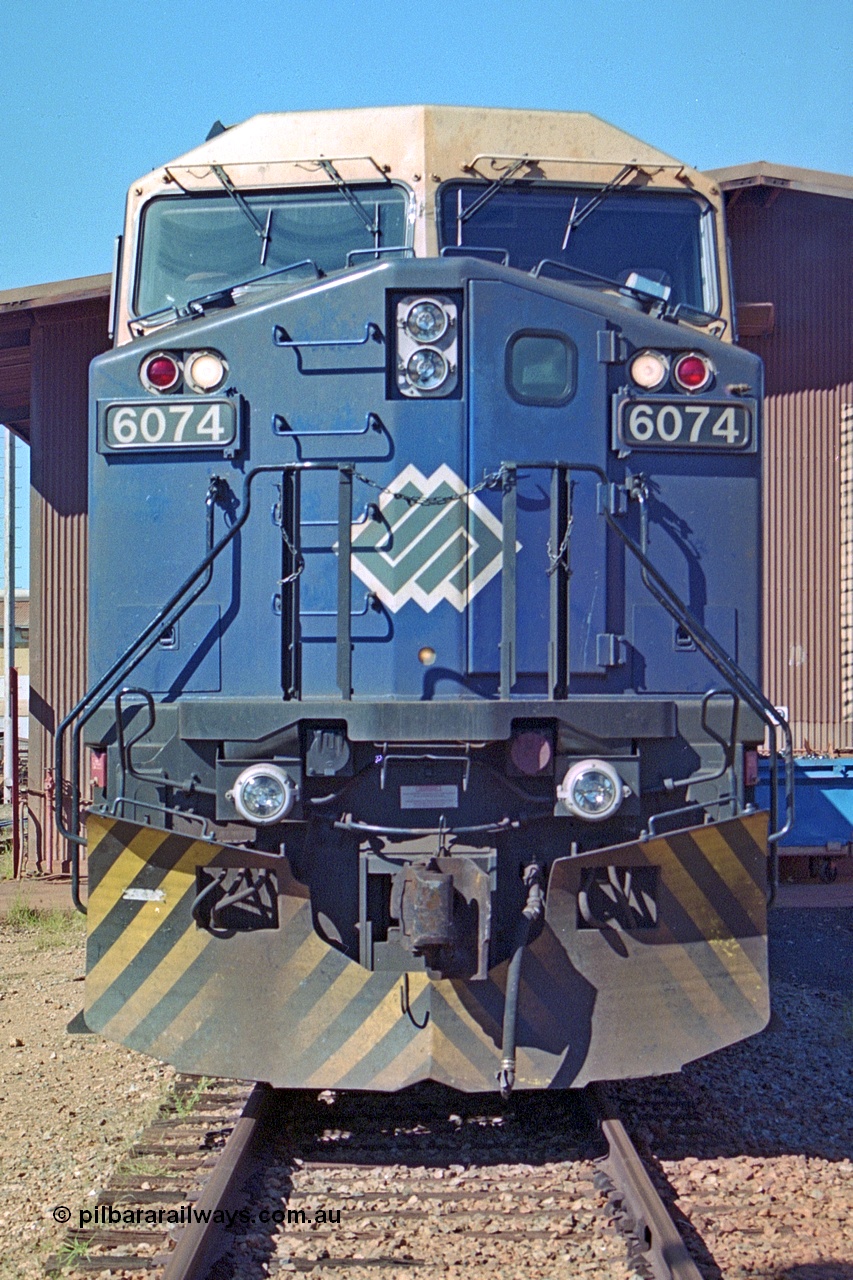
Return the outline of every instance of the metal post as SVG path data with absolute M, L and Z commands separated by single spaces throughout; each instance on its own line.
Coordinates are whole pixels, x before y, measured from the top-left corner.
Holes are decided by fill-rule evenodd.
M 565 468 L 555 465 L 551 477 L 551 514 L 550 615 L 549 670 L 549 696 L 556 700 L 567 698 L 569 682 L 569 564 L 571 527 L 570 502 L 570 476 Z
M 21 812 L 19 786 L 19 764 L 20 754 L 18 724 L 19 704 L 18 671 L 13 666 L 9 671 L 9 683 L 7 687 L 7 704 L 11 715 L 12 731 L 10 742 L 10 752 L 13 763 L 13 771 L 11 792 L 13 845 L 13 878 L 17 879 L 21 877 L 23 869 L 22 851 Z
M 352 594 L 351 577 L 351 544 L 353 473 L 351 467 L 342 466 L 339 471 L 338 552 L 337 615 L 337 681 L 343 700 L 349 700 L 352 696 L 352 645 L 351 598 Z
M 13 678 L 15 646 L 15 437 L 7 426 L 5 439 L 4 550 L 4 606 L 3 610 L 5 703 L 3 732 L 4 752 L 4 802 L 12 803 L 17 763 L 13 749 L 14 731 L 11 689 Z
M 509 699 L 516 679 L 517 556 L 517 467 L 513 464 L 504 464 L 504 477 L 502 508 L 502 578 L 501 583 L 502 605 L 500 655 L 501 660 L 500 677 L 500 699 Z

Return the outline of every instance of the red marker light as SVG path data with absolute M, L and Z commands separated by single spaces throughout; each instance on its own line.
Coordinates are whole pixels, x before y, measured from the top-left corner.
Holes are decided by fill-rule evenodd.
M 160 391 L 169 391 L 178 384 L 181 374 L 180 366 L 175 358 L 168 354 L 160 352 L 146 359 L 140 369 L 140 378 L 149 389 Z
M 107 751 L 104 749 L 96 748 L 91 750 L 90 761 L 90 772 L 91 780 L 94 786 L 102 790 L 106 789 L 107 781 Z
M 528 776 L 535 776 L 544 772 L 551 763 L 552 755 L 551 735 L 539 731 L 527 731 L 516 735 L 512 740 L 510 748 L 510 757 L 515 767 L 522 773 Z
M 690 353 L 680 357 L 674 365 L 673 374 L 677 382 L 682 388 L 692 391 L 701 390 L 710 383 L 712 375 L 712 369 L 709 361 L 704 357 L 695 353 Z

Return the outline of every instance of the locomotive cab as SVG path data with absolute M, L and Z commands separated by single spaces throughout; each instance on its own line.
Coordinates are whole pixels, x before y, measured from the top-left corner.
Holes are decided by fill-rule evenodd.
M 467 1089 L 562 1086 L 665 1071 L 761 1028 L 767 1020 L 766 917 L 768 817 L 753 807 L 757 749 L 779 718 L 759 692 L 760 361 L 733 346 L 720 193 L 702 176 L 593 117 L 562 113 L 409 108 L 255 117 L 142 180 L 132 188 L 115 289 L 116 349 L 92 365 L 90 692 L 60 730 L 72 743 L 72 804 L 61 822 L 75 839 L 82 743 L 96 784 L 86 816 L 90 892 L 86 1019 L 91 1027 L 190 1070 L 294 1085 L 394 1089 L 428 1076 Z

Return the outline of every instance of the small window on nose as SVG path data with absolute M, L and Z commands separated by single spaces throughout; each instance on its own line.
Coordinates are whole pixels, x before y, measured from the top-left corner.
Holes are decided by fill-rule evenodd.
M 525 331 L 511 337 L 507 350 L 507 384 L 511 395 L 521 403 L 544 406 L 564 405 L 574 393 L 576 380 L 576 349 L 570 339 L 560 333 Z

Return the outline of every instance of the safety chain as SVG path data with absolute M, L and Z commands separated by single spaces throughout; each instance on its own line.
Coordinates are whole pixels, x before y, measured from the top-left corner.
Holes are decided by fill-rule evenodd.
M 453 493 L 447 496 L 429 496 L 419 497 L 385 487 L 378 482 L 356 471 L 352 472 L 353 478 L 372 488 L 378 490 L 380 494 L 389 494 L 391 498 L 403 501 L 410 507 L 420 506 L 427 507 L 440 507 L 471 497 L 486 489 L 500 488 L 510 475 L 510 469 L 502 466 L 498 471 L 486 474 L 481 482 L 460 493 Z
M 290 584 L 302 574 L 305 568 L 305 560 L 302 552 L 293 544 L 282 520 L 279 526 L 283 543 L 291 557 L 291 562 L 294 566 L 293 571 L 287 576 L 278 580 L 278 585 L 283 586 Z
M 570 515 L 565 533 L 557 552 L 553 553 L 550 537 L 546 544 L 548 563 L 547 576 L 551 577 L 560 567 L 568 577 L 572 576 L 569 553 L 571 534 L 574 521 L 574 517 Z

